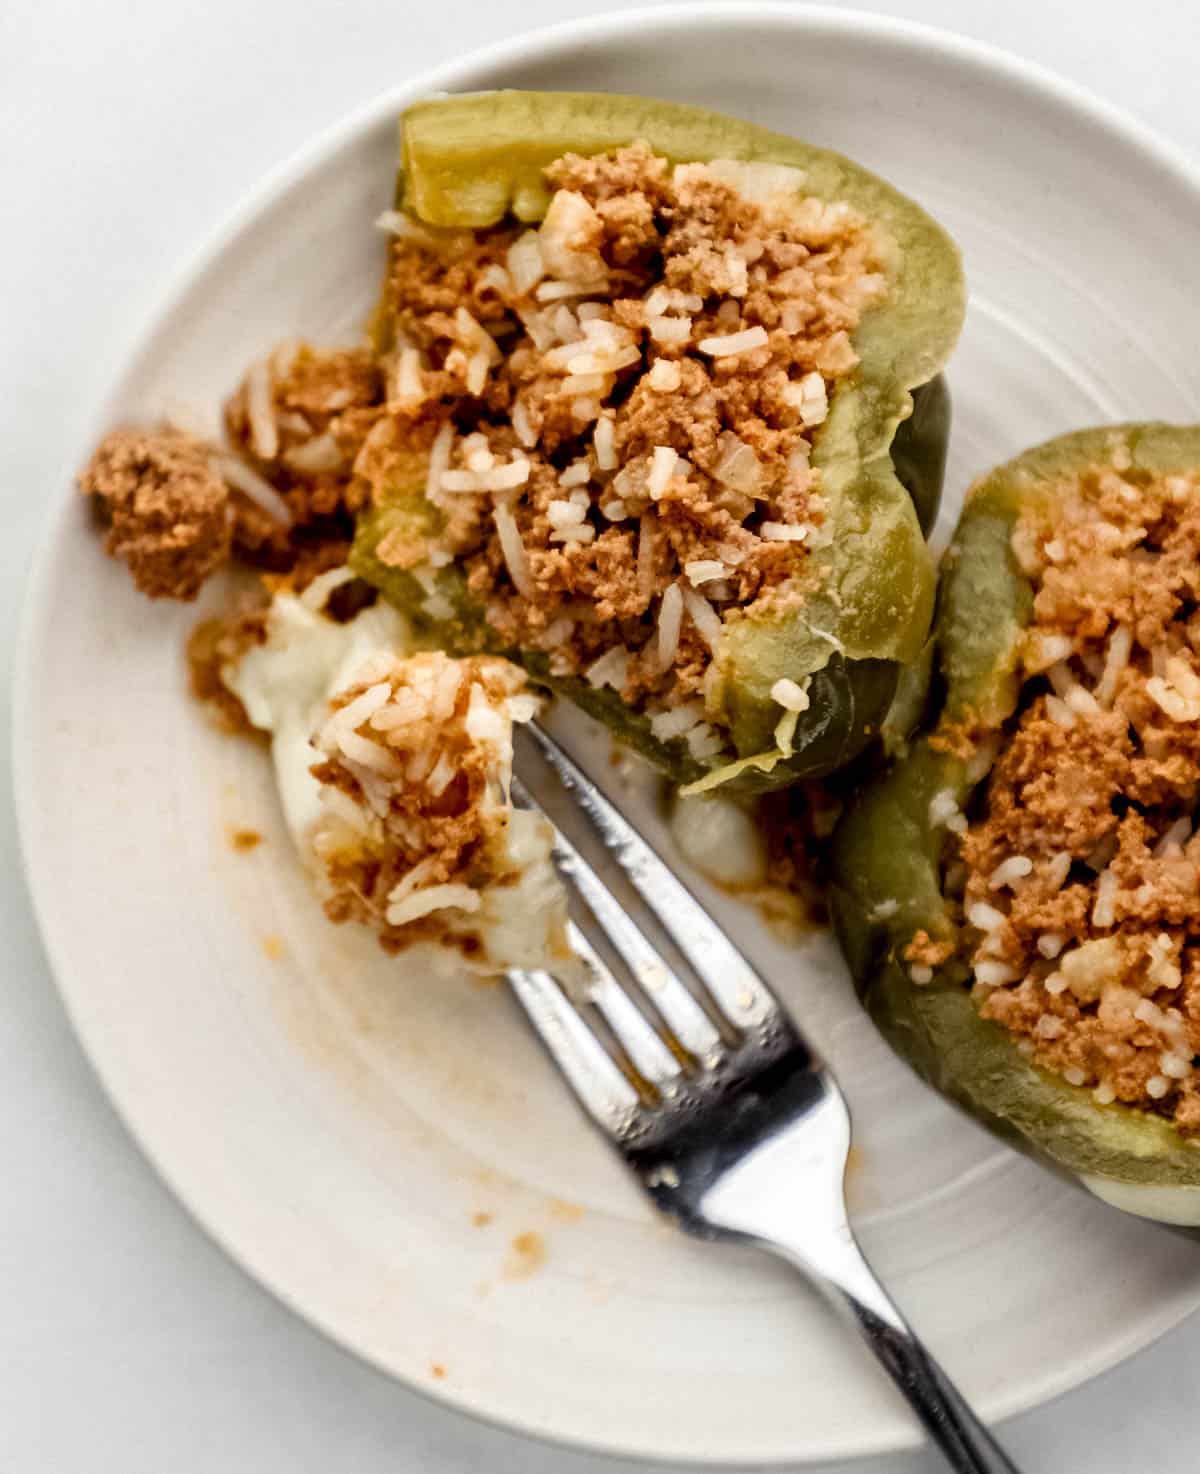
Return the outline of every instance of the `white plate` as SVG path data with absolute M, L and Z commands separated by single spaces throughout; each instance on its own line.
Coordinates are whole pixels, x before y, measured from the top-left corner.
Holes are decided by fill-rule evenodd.
M 348 1348 L 458 1406 L 534 1434 L 647 1456 L 746 1463 L 827 1458 L 899 1447 L 915 1437 L 907 1415 L 853 1342 L 782 1268 L 751 1253 L 690 1243 L 659 1222 L 581 1122 L 500 990 L 435 982 L 319 916 L 287 848 L 261 753 L 215 734 L 185 695 L 180 646 L 194 613 L 145 603 L 101 552 L 81 505 L 65 485 L 26 618 L 16 717 L 17 789 L 31 885 L 56 973 L 80 1036 L 131 1130 L 195 1216 L 254 1276 Z M 334 340 L 358 326 L 374 292 L 382 253 L 371 222 L 390 195 L 399 109 L 435 89 L 516 86 L 607 89 L 684 97 L 838 148 L 874 168 L 928 206 L 962 243 L 973 294 L 967 328 L 951 372 L 957 406 L 947 516 L 973 473 L 1050 434 L 1114 417 L 1193 417 L 1200 395 L 1194 243 L 1200 236 L 1200 191 L 1189 169 L 1127 121 L 1041 73 L 948 36 L 855 14 L 744 4 L 621 16 L 562 28 L 461 62 L 383 98 L 268 182 L 172 293 L 94 428 L 181 401 L 213 407 L 252 356 L 287 334 Z M 855 1108 L 858 1146 L 851 1185 L 862 1239 L 901 1304 L 988 1418 L 1030 1407 L 1128 1356 L 1200 1303 L 1200 1261 L 1192 1245 L 1109 1211 L 1002 1148 L 923 1089 L 872 1033 L 826 940 L 789 953 L 767 943 L 749 914 L 726 911 L 832 1060 Z M 260 828 L 267 842 L 248 856 L 232 852 L 229 826 Z M 545 1261 L 512 1245 L 533 1234 Z

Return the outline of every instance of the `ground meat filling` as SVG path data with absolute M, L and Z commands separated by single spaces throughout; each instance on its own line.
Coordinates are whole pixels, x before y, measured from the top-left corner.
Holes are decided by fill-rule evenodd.
M 289 575 L 291 586 L 300 590 L 321 573 L 345 563 L 354 530 L 354 517 L 369 498 L 369 486 L 353 470 L 368 433 L 384 411 L 381 374 L 369 350 L 321 351 L 296 343 L 281 345 L 266 359 L 254 365 L 226 406 L 225 423 L 230 444 L 223 447 L 181 429 L 121 430 L 107 436 L 78 480 L 82 493 L 93 498 L 110 526 L 105 549 L 127 563 L 138 589 L 151 596 L 193 600 L 206 579 L 232 557 L 261 569 Z
M 517 865 L 505 848 L 510 812 L 506 789 L 511 767 L 511 723 L 532 717 L 538 700 L 524 690 L 524 674 L 507 662 L 494 657 L 451 658 L 437 651 L 399 659 L 382 655 L 333 701 L 333 711 L 314 740 L 325 760 L 313 771 L 324 786 L 327 817 L 313 844 L 327 879 L 326 912 L 335 921 L 357 920 L 372 926 L 386 950 L 395 952 L 417 941 L 447 940 L 469 955 L 486 944 L 472 933 L 470 921 L 486 888 L 513 883 Z
M 388 420 L 371 433 L 358 470 L 382 489 L 408 477 L 414 448 L 427 456 L 426 495 L 439 512 L 437 535 L 379 546 L 380 559 L 402 569 L 459 561 L 494 630 L 517 647 L 547 651 L 556 674 L 579 674 L 655 712 L 692 711 L 689 739 L 698 758 L 721 750 L 724 739 L 704 722 L 706 685 L 722 620 L 780 592 L 823 534 L 819 476 L 808 464 L 812 433 L 826 417 L 832 387 L 858 362 L 850 337 L 865 307 L 885 293 L 879 241 L 851 208 L 803 196 L 800 172 L 775 166 L 726 163 L 672 167 L 640 144 L 605 157 L 563 157 L 546 172 L 555 193 L 538 230 L 504 227 L 478 233 L 429 231 L 397 213 L 384 219 L 396 233 L 383 310 L 395 343 L 386 357 Z
M 1023 707 L 995 762 L 978 819 L 948 816 L 965 870 L 964 915 L 974 937 L 973 990 L 983 1015 L 1009 1028 L 1037 1061 L 1075 1085 L 1091 1087 L 1098 1103 L 1118 1101 L 1155 1111 L 1189 1133 L 1200 1133 L 1200 1079 L 1194 1068 L 1200 1048 L 1200 837 L 1194 824 L 1200 775 L 1200 477 L 1152 477 L 1126 466 L 1092 470 L 1064 487 L 1043 509 L 1026 512 L 1014 532 L 1013 549 L 1035 586 L 1034 618 L 1025 639 Z
M 207 577 L 228 559 L 233 535 L 228 492 L 205 447 L 185 434 L 118 431 L 105 438 L 78 480 L 84 494 L 93 497 L 108 526 L 105 547 L 109 554 L 126 562 L 138 590 L 153 598 L 194 599 Z
M 238 550 L 247 561 L 279 571 L 291 571 L 302 562 L 300 583 L 344 562 L 354 530 L 354 517 L 370 497 L 367 483 L 355 474 L 355 463 L 367 436 L 383 412 L 382 374 L 369 349 L 319 351 L 301 343 L 287 342 L 253 366 L 225 407 L 225 428 L 238 457 L 222 460 L 222 468 L 232 484 L 251 492 L 264 482 L 287 513 L 284 525 L 258 508 L 260 516 L 243 515 L 235 534 Z

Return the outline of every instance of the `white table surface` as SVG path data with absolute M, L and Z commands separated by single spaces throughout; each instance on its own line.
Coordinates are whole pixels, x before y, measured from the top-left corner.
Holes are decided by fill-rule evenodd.
M 370 1370 L 322 1339 L 250 1282 L 194 1225 L 152 1172 L 105 1100 L 64 1019 L 27 906 L 6 776 L 0 806 L 0 1469 L 5 1474 L 307 1474 L 461 1474 L 637 1474 L 636 1466 L 547 1449 L 449 1413 Z M 158 0 L 2 0 L 0 15 L 0 663 L 4 704 L 24 575 L 47 499 L 63 494 L 65 463 L 114 363 L 171 272 L 265 170 L 353 107 L 407 75 L 520 29 L 601 9 L 590 0 Z M 1123 106 L 1193 153 L 1200 152 L 1200 104 L 1194 87 L 1199 35 L 1192 0 L 902 0 L 869 7 L 958 30 L 1044 63 Z M 1130 1363 L 1002 1430 L 1013 1455 L 1029 1470 L 1135 1474 L 1195 1469 L 1200 1320 L 1194 1320 Z M 862 1474 L 932 1472 L 933 1458 L 912 1455 L 857 1466 Z M 6 716 L 0 763 L 9 770 Z

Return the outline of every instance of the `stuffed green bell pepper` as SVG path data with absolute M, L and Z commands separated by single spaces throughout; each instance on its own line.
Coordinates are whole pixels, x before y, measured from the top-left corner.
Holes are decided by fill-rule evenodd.
M 835 835 L 833 911 L 864 1005 L 895 1049 L 931 1084 L 997 1131 L 1124 1210 L 1169 1222 L 1200 1225 L 1200 833 L 1195 825 L 1200 776 L 1200 428 L 1147 423 L 1083 431 L 1034 448 L 974 484 L 946 560 L 936 632 L 936 673 L 924 730 L 894 766 L 860 793 Z
M 502 652 L 580 704 L 683 784 L 753 791 L 832 771 L 876 738 L 892 706 L 900 669 L 918 657 L 928 637 L 935 581 L 921 530 L 936 511 L 948 432 L 948 399 L 938 375 L 960 332 L 965 293 L 957 248 L 918 205 L 840 156 L 695 107 L 619 96 L 513 92 L 449 97 L 410 107 L 401 121 L 402 164 L 386 282 L 372 331 L 386 373 L 388 410 L 355 465 L 371 489 L 352 552 L 352 567 L 455 652 Z

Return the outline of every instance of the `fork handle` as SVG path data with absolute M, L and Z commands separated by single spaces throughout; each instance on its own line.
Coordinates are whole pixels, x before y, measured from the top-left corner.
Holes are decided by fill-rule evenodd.
M 834 1263 L 815 1264 L 811 1258 L 787 1252 L 788 1259 L 795 1261 L 839 1311 L 848 1317 L 913 1409 L 955 1474 L 1021 1474 L 931 1354 L 927 1351 L 883 1289 L 848 1229 L 838 1244 Z
M 934 1358 L 929 1354 L 897 1312 L 896 1321 L 887 1321 L 854 1297 L 843 1293 L 844 1306 L 868 1346 L 913 1408 L 931 1438 L 956 1474 L 1020 1474 L 1017 1469 Z

